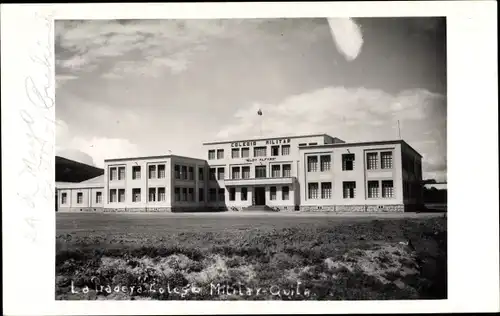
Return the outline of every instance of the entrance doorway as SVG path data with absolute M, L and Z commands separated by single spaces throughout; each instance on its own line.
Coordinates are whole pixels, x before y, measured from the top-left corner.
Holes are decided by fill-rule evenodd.
M 254 190 L 255 201 L 255 205 L 265 205 L 266 201 L 265 200 L 265 187 L 255 187 Z

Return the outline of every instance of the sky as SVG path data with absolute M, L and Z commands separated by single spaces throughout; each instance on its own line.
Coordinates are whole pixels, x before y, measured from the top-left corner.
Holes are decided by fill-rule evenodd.
M 446 182 L 447 159 L 446 25 L 445 18 L 397 18 L 234 19 L 190 20 L 113 20 L 55 21 L 56 84 L 56 155 L 101 167 L 107 158 L 172 154 L 206 158 L 202 143 L 209 141 L 325 133 L 348 142 L 391 140 L 402 138 L 423 155 L 424 177 Z M 263 116 L 256 115 L 260 108 Z

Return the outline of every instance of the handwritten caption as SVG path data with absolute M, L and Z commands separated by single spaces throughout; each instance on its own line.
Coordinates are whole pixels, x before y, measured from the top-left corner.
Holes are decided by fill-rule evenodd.
M 20 186 L 16 193 L 25 205 L 24 222 L 28 228 L 25 237 L 33 243 L 37 237 L 37 225 L 40 220 L 40 212 L 37 212 L 39 198 L 45 201 L 52 200 L 54 194 L 52 176 L 54 153 L 55 121 L 52 117 L 55 104 L 53 94 L 54 83 L 53 64 L 54 58 L 52 40 L 54 35 L 53 28 L 53 18 L 49 15 L 42 16 L 36 13 L 35 18 L 40 25 L 39 31 L 44 35 L 35 41 L 35 47 L 31 48 L 30 62 L 32 73 L 25 78 L 24 86 L 28 102 L 24 103 L 19 112 L 20 118 L 27 137 L 28 148 L 27 152 L 22 158 L 22 168 L 17 175 Z

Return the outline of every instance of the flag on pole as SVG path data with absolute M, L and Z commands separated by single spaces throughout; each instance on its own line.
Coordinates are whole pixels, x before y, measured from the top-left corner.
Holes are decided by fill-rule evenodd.
M 262 116 L 262 112 L 260 108 L 257 113 L 259 116 Z

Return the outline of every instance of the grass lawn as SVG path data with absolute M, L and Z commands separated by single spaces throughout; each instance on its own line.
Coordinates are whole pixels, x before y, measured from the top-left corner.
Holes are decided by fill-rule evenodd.
M 235 299 L 254 300 L 340 300 L 383 299 L 446 299 L 446 217 L 433 214 L 356 215 L 294 214 L 269 213 L 263 214 L 224 213 L 182 214 L 158 214 L 60 213 L 56 216 L 56 299 L 86 300 L 101 299 L 227 300 Z M 410 239 L 412 245 L 400 244 Z

